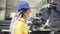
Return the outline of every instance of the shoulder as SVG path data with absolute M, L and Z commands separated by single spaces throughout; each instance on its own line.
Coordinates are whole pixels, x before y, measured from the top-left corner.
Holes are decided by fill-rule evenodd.
M 21 21 L 16 22 L 19 24 L 20 24 L 24 23 Z

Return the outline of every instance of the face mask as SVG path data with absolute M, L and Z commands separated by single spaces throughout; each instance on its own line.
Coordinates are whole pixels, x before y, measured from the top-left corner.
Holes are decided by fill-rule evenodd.
M 31 13 L 27 16 L 26 20 L 28 21 L 32 18 L 32 14 Z

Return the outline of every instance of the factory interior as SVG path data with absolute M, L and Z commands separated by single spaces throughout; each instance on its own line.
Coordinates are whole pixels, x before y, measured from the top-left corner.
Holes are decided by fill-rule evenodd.
M 19 2 L 24 1 L 28 2 L 29 5 L 31 10 L 30 17 L 29 15 L 26 21 L 27 21 L 28 30 L 28 34 L 60 34 L 60 0 L 0 0 L 0 34 L 11 34 L 10 27 L 11 22 L 17 12 L 18 12 L 15 8 L 16 4 Z M 12 24 L 12 26 L 13 26 L 13 25 Z

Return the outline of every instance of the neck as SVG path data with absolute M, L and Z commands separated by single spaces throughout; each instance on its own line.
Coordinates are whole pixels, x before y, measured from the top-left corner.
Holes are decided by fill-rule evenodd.
M 21 17 L 24 18 L 25 22 L 26 21 L 26 17 Z

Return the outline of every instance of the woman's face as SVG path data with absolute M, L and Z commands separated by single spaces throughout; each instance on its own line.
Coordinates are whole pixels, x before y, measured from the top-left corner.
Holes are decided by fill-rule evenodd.
M 29 8 L 24 14 L 26 17 L 26 19 L 31 12 L 31 10 Z
M 27 13 L 24 13 L 25 17 L 26 19 L 28 15 Z

